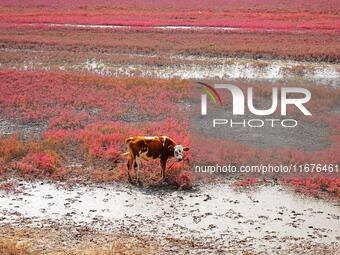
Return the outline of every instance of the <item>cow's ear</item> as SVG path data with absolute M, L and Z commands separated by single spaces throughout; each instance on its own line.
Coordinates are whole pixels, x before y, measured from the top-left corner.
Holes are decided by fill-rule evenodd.
M 174 151 L 174 146 L 173 145 L 169 145 L 168 148 L 170 151 Z
M 189 151 L 191 149 L 189 147 L 185 147 L 184 146 L 183 151 Z

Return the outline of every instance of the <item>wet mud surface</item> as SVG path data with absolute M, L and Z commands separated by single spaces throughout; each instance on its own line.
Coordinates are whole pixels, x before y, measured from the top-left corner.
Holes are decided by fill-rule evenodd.
M 155 188 L 143 188 L 122 184 L 95 186 L 85 186 L 79 185 L 66 189 L 60 184 L 40 182 L 19 182 L 21 193 L 8 193 L 0 192 L 0 226 L 34 227 L 49 224 L 58 224 L 62 226 L 72 226 L 92 228 L 101 233 L 116 233 L 122 231 L 135 234 L 152 236 L 156 238 L 170 238 L 203 242 L 210 249 L 203 249 L 202 254 L 211 249 L 215 251 L 248 250 L 258 253 L 283 253 L 292 252 L 296 255 L 299 251 L 312 251 L 316 247 L 323 249 L 335 251 L 339 249 L 340 235 L 340 206 L 338 202 L 322 200 L 298 195 L 279 186 L 274 185 L 255 187 L 247 191 L 239 192 L 233 190 L 229 183 L 199 186 L 190 191 L 178 191 Z

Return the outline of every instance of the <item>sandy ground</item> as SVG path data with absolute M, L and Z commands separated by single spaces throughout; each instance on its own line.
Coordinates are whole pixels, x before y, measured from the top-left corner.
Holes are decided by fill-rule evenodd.
M 157 241 L 145 236 L 125 234 L 124 232 L 114 233 L 108 233 L 100 232 L 90 228 L 76 225 L 61 225 L 57 223 L 46 223 L 38 227 L 21 227 L 5 226 L 0 229 L 0 254 L 5 255 L 1 253 L 1 245 L 14 246 L 19 250 L 25 250 L 34 254 L 65 255 L 73 255 L 77 254 L 88 255 L 136 254 L 156 254 L 159 250 L 159 246 Z
M 102 243 L 95 236 L 99 235 L 114 240 L 117 235 L 123 234 L 131 236 L 146 237 L 145 242 L 152 246 L 151 240 L 158 239 L 162 243 L 160 251 L 187 254 L 191 248 L 187 246 L 176 246 L 178 250 L 172 250 L 174 245 L 168 242 L 171 239 L 198 244 L 197 252 L 203 254 L 220 253 L 241 254 L 246 251 L 263 254 L 336 254 L 340 249 L 340 227 L 339 204 L 335 201 L 327 201 L 314 198 L 300 196 L 279 186 L 273 185 L 258 187 L 242 192 L 234 191 L 229 183 L 213 185 L 203 185 L 190 191 L 176 191 L 158 187 L 146 189 L 122 184 L 95 186 L 87 186 L 77 185 L 68 190 L 60 184 L 41 182 L 28 183 L 23 181 L 19 183 L 20 193 L 0 193 L 0 214 L 1 234 L 8 237 L 20 229 L 27 231 L 37 231 L 34 229 L 59 229 L 52 238 L 51 247 L 35 244 L 37 249 L 55 250 L 61 244 L 71 248 L 77 243 L 84 243 L 83 229 L 92 230 L 88 242 L 94 244 Z M 61 234 L 66 231 L 67 235 Z

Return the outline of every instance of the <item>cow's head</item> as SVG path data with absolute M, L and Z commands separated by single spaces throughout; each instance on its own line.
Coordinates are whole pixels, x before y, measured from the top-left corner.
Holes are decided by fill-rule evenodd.
M 189 149 L 189 147 L 184 147 L 181 145 L 176 145 L 173 147 L 174 153 L 174 157 L 179 161 L 181 161 L 183 158 L 183 151 L 188 151 Z

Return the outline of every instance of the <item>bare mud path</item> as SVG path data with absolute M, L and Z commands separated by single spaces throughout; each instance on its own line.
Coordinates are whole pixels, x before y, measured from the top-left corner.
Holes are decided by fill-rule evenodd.
M 258 252 L 290 251 L 300 245 L 317 246 L 331 246 L 335 249 L 340 249 L 340 206 L 336 203 L 298 195 L 279 186 L 266 186 L 255 188 L 248 192 L 237 192 L 232 189 L 229 184 L 222 184 L 202 186 L 193 191 L 153 190 L 118 184 L 100 186 L 76 186 L 71 189 L 65 189 L 60 185 L 37 182 L 32 183 L 20 182 L 21 193 L 8 193 L 0 192 L 0 225 L 10 224 L 14 225 L 37 226 L 43 221 L 58 222 L 58 224 L 74 224 L 94 227 L 100 231 L 115 231 L 122 229 L 136 233 L 174 238 L 204 240 L 223 250 L 232 244 L 245 248 L 251 248 Z

